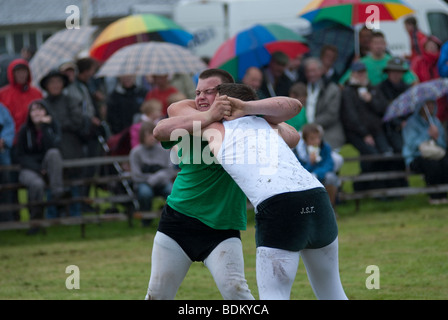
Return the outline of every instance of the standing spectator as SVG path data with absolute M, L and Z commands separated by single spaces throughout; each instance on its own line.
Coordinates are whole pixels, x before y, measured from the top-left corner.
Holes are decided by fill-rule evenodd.
M 320 59 L 322 63 L 324 70 L 323 79 L 326 83 L 331 82 L 338 83 L 340 76 L 341 76 L 334 67 L 334 65 L 338 58 L 338 48 L 333 45 L 325 45 L 321 48 L 320 55 Z
M 411 54 L 408 58 L 412 63 L 415 58 L 424 54 L 424 45 L 427 40 L 427 36 L 419 29 L 417 19 L 413 16 L 405 19 L 404 22 L 405 28 L 409 35 L 411 44 Z
M 440 55 L 440 48 L 441 44 L 440 40 L 433 36 L 429 36 L 424 44 L 423 51 L 421 55 L 417 56 L 413 59 L 411 64 L 411 68 L 418 78 L 420 82 L 423 82 L 439 78 L 438 66 L 438 62 Z
M 78 133 L 82 130 L 83 121 L 82 116 L 82 102 L 73 97 L 64 94 L 63 91 L 67 86 L 69 82 L 68 78 L 62 73 L 56 70 L 52 70 L 48 74 L 44 76 L 40 82 L 40 86 L 48 93 L 44 100 L 49 110 L 59 127 L 61 135 L 61 142 L 60 147 L 61 153 L 64 159 L 73 159 L 81 157 L 83 148 L 83 141 Z
M 342 91 L 342 97 L 341 118 L 347 140 L 352 145 L 359 151 L 361 155 L 376 154 L 392 154 L 393 150 L 388 142 L 382 126 L 382 117 L 387 106 L 377 102 L 373 97 L 375 93 L 376 89 L 369 84 L 366 71 L 366 67 L 363 62 L 358 61 L 353 63 L 351 67 L 351 76 L 347 84 Z M 365 172 L 371 171 L 369 170 L 362 170 Z
M 302 109 L 299 114 L 292 118 L 285 122 L 295 128 L 299 133 L 303 126 L 308 123 L 306 116 L 307 87 L 304 83 L 298 82 L 300 83 L 296 83 L 290 88 L 289 97 L 299 100 L 302 104 Z
M 167 110 L 169 106 L 168 101 L 168 97 L 172 94 L 178 92 L 178 90 L 176 87 L 172 86 L 169 80 L 168 75 L 153 75 L 153 81 L 154 87 L 146 94 L 145 101 L 153 98 L 160 100 L 163 106 L 162 114 L 165 116 L 167 115 Z
M 15 134 L 17 134 L 21 127 L 26 122 L 28 111 L 28 107 L 31 101 L 42 98 L 42 93 L 36 88 L 31 85 L 32 80 L 31 71 L 28 62 L 23 59 L 16 59 L 9 64 L 7 72 L 9 84 L 0 89 L 0 102 L 4 104 L 8 108 L 15 123 Z
M 61 136 L 61 142 L 59 146 L 63 159 L 73 159 L 82 157 L 83 151 L 83 140 L 79 133 L 82 129 L 83 123 L 82 102 L 74 97 L 69 96 L 63 93 L 69 82 L 69 78 L 64 74 L 57 70 L 51 70 L 40 82 L 40 86 L 47 92 L 47 96 L 44 100 L 48 108 L 59 128 Z M 78 203 L 74 203 L 69 206 L 70 216 L 79 216 L 81 213 L 81 205 Z M 66 175 L 70 178 L 79 177 L 81 173 L 78 168 L 71 168 L 66 171 Z M 53 218 L 61 215 L 52 207 L 48 207 L 47 216 Z M 73 197 L 79 196 L 80 191 L 78 186 L 74 186 L 70 188 Z
M 246 70 L 246 71 L 244 76 L 242 80 L 242 83 L 247 85 L 249 86 L 257 92 L 260 88 L 262 84 L 263 80 L 263 74 L 261 70 L 257 67 L 251 67 Z
M 306 115 L 308 123 L 316 123 L 322 126 L 324 130 L 324 140 L 328 143 L 334 151 L 338 151 L 345 143 L 345 137 L 342 124 L 340 118 L 341 92 L 340 88 L 334 83 L 324 83 L 323 76 L 324 69 L 320 59 L 311 57 L 305 60 L 305 75 L 307 79 L 307 90 Z
M 100 144 L 98 139 L 101 129 L 101 122 L 98 111 L 95 107 L 94 101 L 89 90 L 88 85 L 89 81 L 95 73 L 97 69 L 97 61 L 91 58 L 83 58 L 76 61 L 77 71 L 76 80 L 67 87 L 69 97 L 83 101 L 82 102 L 82 117 L 83 121 L 82 130 L 80 130 L 80 135 L 83 140 L 83 157 L 96 157 L 100 155 Z M 90 177 L 94 176 L 97 169 L 96 167 L 88 167 L 83 170 L 82 177 Z M 83 186 L 81 189 L 81 196 L 88 197 L 90 189 L 90 186 Z M 83 211 L 92 211 L 91 207 L 83 203 Z
M 107 121 L 110 127 L 112 134 L 117 134 L 131 126 L 133 122 L 134 115 L 138 113 L 147 93 L 146 90 L 136 85 L 136 77 L 132 75 L 119 77 L 119 82 L 116 88 L 107 98 Z
M 170 151 L 162 148 L 161 143 L 154 138 L 153 131 L 156 125 L 151 122 L 143 122 L 140 131 L 140 144 L 131 150 L 130 155 L 130 163 L 132 180 L 137 194 L 141 211 L 151 211 L 154 196 L 162 196 L 165 198 L 170 194 L 173 186 L 173 180 L 176 174 L 170 159 Z
M 372 38 L 370 44 L 370 54 L 360 59 L 366 66 L 368 78 L 371 85 L 376 86 L 377 85 L 386 79 L 386 74 L 383 73 L 383 69 L 387 66 L 387 64 L 392 58 L 387 52 L 387 45 L 384 34 L 378 31 L 373 33 Z M 412 84 L 417 83 L 418 79 L 415 74 L 408 70 L 403 74 L 403 81 L 408 84 Z M 348 70 L 341 78 L 338 82 L 343 86 L 350 77 L 350 70 Z
M 407 166 L 413 171 L 424 174 L 426 183 L 428 186 L 448 183 L 448 155 L 446 152 L 447 148 L 445 134 L 442 125 L 435 115 L 436 113 L 436 101 L 428 101 L 420 106 L 417 110 L 409 119 L 403 130 L 403 137 L 404 141 L 403 154 Z M 436 146 L 437 145 L 445 151 L 445 154 L 435 158 L 425 156 L 421 148 L 422 143 L 432 140 Z M 430 204 L 448 203 L 446 192 L 439 194 L 430 194 Z
M 14 140 L 15 134 L 14 132 L 15 128 L 14 121 L 8 109 L 4 105 L 0 103 L 0 166 L 6 166 L 11 164 L 11 150 Z M 0 193 L 0 204 L 13 203 L 13 193 L 10 191 L 4 191 Z M 3 183 L 7 183 L 11 182 L 11 176 L 9 171 L 5 170 L 0 171 L 0 181 Z M 13 212 L 2 212 L 0 215 L 0 221 L 14 221 L 14 216 Z
M 268 66 L 263 69 L 263 81 L 260 90 L 260 98 L 265 98 L 279 96 L 288 96 L 290 88 L 293 82 L 291 80 L 285 73 L 285 71 L 289 63 L 289 57 L 283 52 L 278 51 L 271 54 L 271 59 Z
M 325 187 L 328 193 L 333 208 L 335 208 L 337 191 L 340 184 L 340 180 L 334 171 L 334 164 L 331 147 L 323 140 L 323 130 L 321 126 L 316 124 L 307 124 L 303 127 L 302 136 L 297 147 L 297 152 L 298 158 L 304 168 L 314 175 Z
M 306 81 L 304 74 L 303 67 L 304 54 L 300 53 L 292 59 L 290 59 L 287 68 L 285 69 L 285 73 L 290 79 L 293 83 Z
M 59 133 L 56 122 L 52 118 L 44 101 L 38 100 L 31 103 L 29 107 L 28 119 L 19 132 L 17 145 L 18 147 L 17 153 L 21 169 L 19 175 L 19 181 L 27 187 L 29 202 L 43 201 L 45 189 L 45 179 L 48 179 L 51 192 L 54 198 L 59 198 L 63 196 L 64 191 L 62 173 L 63 169 L 62 164 L 62 157 L 58 148 L 60 141 Z M 30 220 L 43 218 L 43 206 L 35 206 L 30 209 Z

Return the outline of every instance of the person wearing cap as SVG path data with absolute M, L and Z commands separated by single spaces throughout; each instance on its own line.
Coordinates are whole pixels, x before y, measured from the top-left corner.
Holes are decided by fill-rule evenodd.
M 15 123 L 15 134 L 17 134 L 21 126 L 26 122 L 28 111 L 28 106 L 31 101 L 43 98 L 41 91 L 37 88 L 31 85 L 32 77 L 28 62 L 23 59 L 15 59 L 9 64 L 7 73 L 9 84 L 0 89 L 0 102 L 4 104 L 8 108 Z
M 360 61 L 357 61 L 351 64 L 351 77 L 344 87 L 342 92 L 341 117 L 347 141 L 357 149 L 361 155 L 388 154 L 392 154 L 393 150 L 388 141 L 382 125 L 382 115 L 386 106 L 380 103 L 373 97 L 377 89 L 369 83 L 365 64 Z M 384 167 L 383 162 L 369 162 L 360 162 L 361 170 L 364 173 L 379 171 L 384 171 Z M 365 182 L 355 184 L 356 190 L 362 190 L 380 187 L 378 182 L 369 183 Z
M 64 90 L 69 84 L 69 78 L 64 74 L 57 70 L 52 70 L 40 80 L 40 87 L 48 93 L 44 100 L 55 121 L 59 127 L 61 138 L 61 142 L 59 146 L 63 159 L 72 159 L 82 157 L 83 149 L 83 141 L 79 135 L 83 125 L 83 119 L 82 104 L 81 100 L 65 94 Z M 79 204 L 74 204 L 70 206 L 70 215 L 79 215 Z M 66 172 L 69 177 L 74 177 L 80 174 L 78 169 L 71 169 Z M 79 192 L 76 188 L 72 189 L 72 195 L 75 196 Z M 56 216 L 57 213 L 49 209 L 50 216 Z
M 387 78 L 378 85 L 374 99 L 384 106 L 384 112 L 389 104 L 401 94 L 403 93 L 412 86 L 404 81 L 404 76 L 409 70 L 406 62 L 402 59 L 398 57 L 393 57 L 388 62 L 383 71 Z M 405 119 L 400 119 L 398 118 L 384 124 L 385 131 L 391 145 L 393 147 L 394 153 L 401 153 L 403 144 L 401 135 L 402 123 Z
M 373 33 L 370 45 L 370 54 L 359 60 L 366 65 L 368 78 L 371 85 L 373 86 L 377 85 L 386 79 L 387 75 L 382 71 L 387 67 L 388 63 L 393 57 L 387 53 L 387 45 L 384 34 L 378 31 Z M 403 75 L 403 81 L 408 84 L 413 84 L 419 81 L 417 77 L 413 72 L 411 72 L 407 66 L 407 71 Z M 349 69 L 340 80 L 339 82 L 342 86 L 350 77 L 351 72 Z
M 284 53 L 280 51 L 277 51 L 272 54 L 271 59 L 268 66 L 263 69 L 263 80 L 262 84 L 260 88 L 260 98 L 265 98 L 279 96 L 288 96 L 290 87 L 292 86 L 292 82 L 290 78 L 286 75 L 285 71 L 288 66 L 289 62 L 289 57 Z

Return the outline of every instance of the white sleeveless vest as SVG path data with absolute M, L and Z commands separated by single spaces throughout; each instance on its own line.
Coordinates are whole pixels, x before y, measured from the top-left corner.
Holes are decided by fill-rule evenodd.
M 255 208 L 263 201 L 273 196 L 281 193 L 302 191 L 324 186 L 317 179 L 302 166 L 286 143 L 270 125 L 262 117 L 248 116 L 230 121 L 224 121 L 225 135 L 220 149 L 217 156 L 218 161 L 239 186 Z

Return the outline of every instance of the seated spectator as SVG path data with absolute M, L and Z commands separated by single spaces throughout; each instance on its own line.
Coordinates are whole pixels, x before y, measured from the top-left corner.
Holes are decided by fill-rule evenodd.
M 436 116 L 436 101 L 427 101 L 409 118 L 406 125 L 403 130 L 404 147 L 402 152 L 406 164 L 412 171 L 424 174 L 426 185 L 429 186 L 448 183 L 448 160 L 447 147 L 444 129 Z M 446 192 L 445 193 L 430 194 L 430 204 L 448 203 Z M 428 141 L 433 141 L 434 145 L 438 146 L 442 149 L 431 155 L 424 152 L 422 144 Z
M 14 121 L 8 109 L 4 105 L 0 103 L 0 166 L 4 166 L 11 165 L 11 150 L 13 145 L 15 134 L 15 126 Z M 0 194 L 0 204 L 13 203 L 13 195 L 11 191 L 2 191 Z M 5 170 L 0 171 L 0 183 L 8 183 L 13 182 L 9 171 Z M 4 212 L 0 214 L 0 221 L 14 221 L 14 216 L 13 212 Z
M 423 82 L 439 78 L 438 66 L 438 62 L 440 55 L 440 50 L 441 44 L 440 40 L 433 36 L 430 36 L 425 43 L 423 49 L 424 50 L 421 55 L 417 56 L 413 59 L 411 64 L 411 68 L 418 78 L 420 82 Z
M 440 76 L 446 78 L 448 78 L 448 41 L 446 41 L 442 46 L 440 52 L 440 56 L 438 62 L 438 71 Z
M 131 126 L 130 129 L 131 148 L 133 148 L 140 144 L 140 130 L 142 123 L 147 122 L 151 122 L 155 124 L 162 118 L 162 112 L 163 106 L 160 100 L 155 99 L 146 100 L 142 105 L 140 109 L 141 113 L 138 117 L 138 121 Z
M 10 152 L 13 145 L 15 134 L 15 126 L 14 121 L 8 109 L 4 105 L 0 103 L 0 165 L 11 165 L 11 156 Z
M 131 150 L 130 155 L 130 161 L 131 175 L 134 187 L 136 191 L 141 211 L 152 211 L 153 197 L 160 196 L 166 198 L 171 192 L 173 181 L 176 175 L 176 171 L 173 166 L 170 157 L 170 151 L 164 149 L 158 141 L 154 138 L 153 131 L 156 125 L 151 122 L 143 122 L 140 131 L 140 144 Z
M 139 113 L 139 109 L 145 99 L 147 93 L 145 89 L 136 86 L 136 76 L 128 75 L 130 76 L 125 76 L 119 77 L 117 86 L 111 94 L 107 98 L 107 121 L 110 127 L 112 134 L 117 134 L 132 125 L 134 115 Z
M 322 127 L 316 124 L 308 124 L 303 127 L 302 137 L 297 147 L 297 152 L 298 158 L 304 168 L 317 177 L 319 180 L 325 187 L 329 195 L 332 206 L 335 208 L 337 191 L 340 184 L 340 180 L 334 171 L 334 165 L 331 148 L 327 143 L 323 141 L 323 131 Z
M 299 132 L 300 132 L 303 126 L 307 123 L 306 112 L 307 90 L 305 83 L 296 83 L 290 88 L 289 97 L 294 98 L 298 100 L 302 103 L 302 110 L 296 116 L 291 119 L 286 121 L 286 123 L 292 126 Z
M 379 84 L 374 94 L 373 100 L 379 104 L 383 105 L 384 111 L 385 112 L 390 103 L 403 93 L 409 89 L 411 85 L 404 83 L 403 76 L 409 69 L 407 64 L 403 59 L 395 57 L 389 60 L 386 66 L 383 70 L 387 77 L 384 81 Z M 398 154 L 401 153 L 403 144 L 401 131 L 405 123 L 406 118 L 397 118 L 384 124 L 384 130 L 389 143 L 393 149 L 393 152 Z
M 20 166 L 19 181 L 27 187 L 29 202 L 43 201 L 46 185 L 45 180 L 49 180 L 49 185 L 53 198 L 58 199 L 64 195 L 62 157 L 58 148 L 60 137 L 57 125 L 50 115 L 48 108 L 43 100 L 37 100 L 30 104 L 27 122 L 24 125 L 19 132 L 17 146 L 17 153 Z M 43 207 L 38 206 L 30 208 L 30 220 L 43 218 Z
M 178 89 L 172 85 L 169 80 L 168 75 L 153 75 L 153 88 L 146 94 L 145 101 L 153 98 L 160 100 L 163 106 L 162 114 L 165 116 L 167 115 L 167 109 L 169 106 L 168 101 L 168 97 L 172 94 L 178 92 Z

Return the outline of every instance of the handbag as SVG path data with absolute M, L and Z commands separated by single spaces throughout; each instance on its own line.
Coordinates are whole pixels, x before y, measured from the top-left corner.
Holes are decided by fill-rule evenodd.
M 446 154 L 446 150 L 439 146 L 438 146 L 434 140 L 429 140 L 424 142 L 419 145 L 419 150 L 423 158 L 429 159 L 432 160 L 438 160 L 442 159 L 445 155 Z

